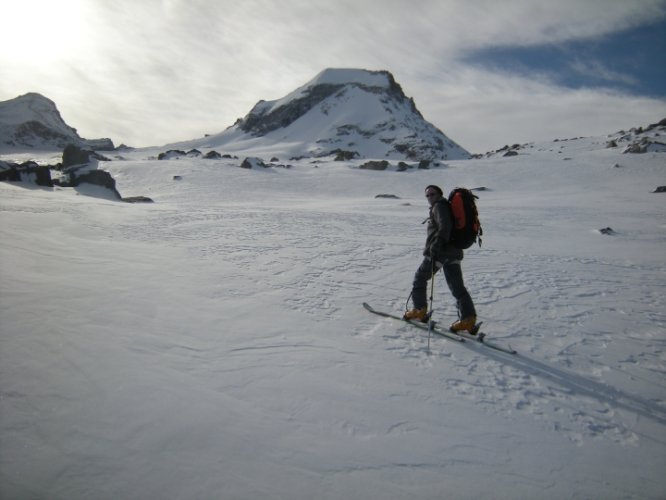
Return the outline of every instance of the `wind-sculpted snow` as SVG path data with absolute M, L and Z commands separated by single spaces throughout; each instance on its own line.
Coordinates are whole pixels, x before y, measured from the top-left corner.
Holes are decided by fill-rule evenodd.
M 663 466 L 666 453 L 666 327 L 664 194 L 650 192 L 664 180 L 661 153 L 626 156 L 590 138 L 560 152 L 540 146 L 514 157 L 452 162 L 444 169 L 375 172 L 358 169 L 353 162 L 295 162 L 291 169 L 239 169 L 237 160 L 145 160 L 155 152 L 136 152 L 106 165 L 124 196 L 149 195 L 155 204 L 133 205 L 81 196 L 69 189 L 27 189 L 18 184 L 0 183 L 0 307 L 0 498 L 251 498 L 255 499 L 610 498 L 661 498 L 665 489 Z M 366 313 L 361 302 L 398 314 L 403 310 L 423 245 L 427 209 L 422 190 L 426 185 L 488 187 L 476 194 L 484 233 L 483 247 L 467 250 L 462 269 L 489 338 L 519 350 L 516 356 L 494 352 L 474 342 L 459 343 L 433 336 L 427 354 L 427 331 Z M 442 277 L 435 279 L 435 317 L 443 326 L 456 318 L 455 306 Z M 615 230 L 607 236 L 597 230 L 609 226 Z M 374 198 L 378 193 L 391 193 L 396 198 Z

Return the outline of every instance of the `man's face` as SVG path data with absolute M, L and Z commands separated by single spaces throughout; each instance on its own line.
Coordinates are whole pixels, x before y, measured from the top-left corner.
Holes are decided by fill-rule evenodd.
M 427 200 L 430 206 L 432 206 L 439 200 L 440 196 L 438 192 L 435 189 L 429 188 L 425 190 L 425 195 Z

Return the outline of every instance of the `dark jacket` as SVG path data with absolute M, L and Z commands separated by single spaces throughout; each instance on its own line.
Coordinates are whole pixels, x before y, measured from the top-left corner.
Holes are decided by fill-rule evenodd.
M 423 255 L 442 262 L 448 259 L 463 259 L 463 251 L 449 244 L 449 240 L 453 224 L 451 210 L 447 199 L 441 199 L 435 205 L 430 208 L 430 212 L 428 220 L 426 245 L 424 250 Z

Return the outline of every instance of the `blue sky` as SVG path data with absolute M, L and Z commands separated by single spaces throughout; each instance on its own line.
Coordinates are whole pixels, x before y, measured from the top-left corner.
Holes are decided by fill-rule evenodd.
M 554 84 L 574 89 L 591 88 L 607 88 L 623 93 L 661 98 L 666 97 L 666 19 L 649 23 L 629 29 L 579 40 L 572 40 L 526 47 L 504 46 L 492 47 L 477 51 L 464 58 L 466 62 L 493 71 L 522 74 L 527 77 L 548 79 Z
M 218 133 L 249 112 L 258 101 L 280 99 L 328 68 L 359 68 L 390 71 L 426 119 L 470 152 L 485 152 L 509 144 L 552 140 L 565 137 L 602 135 L 666 118 L 664 30 L 666 26 L 666 0 L 295 0 L 0 0 L 0 14 L 5 39 L 17 41 L 0 49 L 0 101 L 37 91 L 55 102 L 66 122 L 87 138 L 108 137 L 131 146 L 159 146 Z

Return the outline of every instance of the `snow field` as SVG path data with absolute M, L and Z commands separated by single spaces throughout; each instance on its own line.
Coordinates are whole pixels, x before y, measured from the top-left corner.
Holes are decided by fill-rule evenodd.
M 148 161 L 143 151 L 103 166 L 112 173 L 123 196 L 150 195 L 155 205 L 130 205 L 78 195 L 70 190 L 29 189 L 0 183 L 1 230 L 0 497 L 300 499 L 560 498 L 660 498 L 664 490 L 666 406 L 664 284 L 664 195 L 649 193 L 664 182 L 664 165 L 659 154 L 627 155 L 596 149 L 590 140 L 568 144 L 564 152 L 537 149 L 515 158 L 451 162 L 447 168 L 407 172 L 368 172 L 341 163 L 298 163 L 291 169 L 245 170 L 206 160 Z M 489 188 L 478 193 L 484 244 L 467 252 L 462 269 L 488 336 L 517 348 L 519 356 L 505 356 L 469 342 L 461 345 L 434 336 L 426 353 L 427 334 L 418 329 L 366 313 L 360 303 L 399 313 L 404 307 L 425 236 L 423 187 L 433 183 L 449 189 L 458 185 Z M 435 281 L 436 316 L 444 325 L 455 319 L 455 308 L 441 277 Z M 609 236 L 597 232 L 608 225 L 617 233 Z M 401 199 L 374 199 L 387 192 Z

